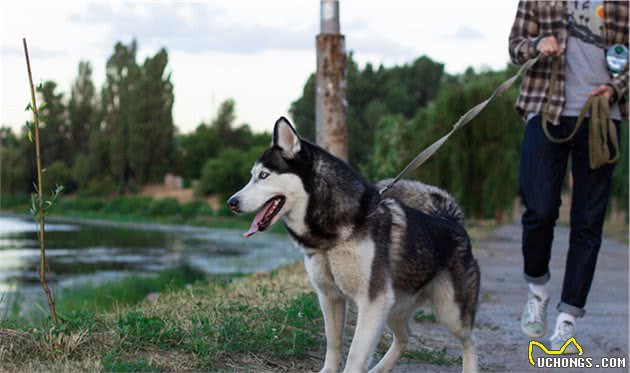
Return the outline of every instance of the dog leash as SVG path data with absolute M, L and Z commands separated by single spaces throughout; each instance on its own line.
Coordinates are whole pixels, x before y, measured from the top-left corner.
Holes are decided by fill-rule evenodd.
M 548 140 L 554 143 L 559 144 L 565 143 L 573 139 L 581 127 L 586 114 L 590 111 L 589 130 L 589 162 L 590 168 L 594 170 L 604 165 L 614 163 L 619 159 L 619 146 L 617 130 L 610 117 L 610 109 L 608 100 L 601 95 L 593 95 L 587 100 L 580 113 L 574 129 L 567 137 L 560 139 L 554 137 L 549 133 L 548 125 L 549 107 L 553 91 L 557 82 L 558 68 L 559 61 L 555 59 L 552 65 L 550 82 L 547 94 L 548 99 L 543 112 L 542 121 L 542 126 L 545 134 Z M 612 158 L 608 143 L 609 136 L 614 149 L 614 155 Z
M 420 153 L 385 187 L 378 191 L 381 196 L 404 176 L 408 173 L 416 169 L 430 158 L 449 138 L 453 134 L 473 119 L 495 98 L 503 93 L 512 86 L 515 81 L 527 70 L 539 61 L 543 55 L 541 55 L 529 60 L 521 66 L 517 73 L 505 81 L 497 87 L 490 97 L 475 106 L 460 117 L 458 121 L 454 124 L 452 129 L 445 135 L 426 148 Z

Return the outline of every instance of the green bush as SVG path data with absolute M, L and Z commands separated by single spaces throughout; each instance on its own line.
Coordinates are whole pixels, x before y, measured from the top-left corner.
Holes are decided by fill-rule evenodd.
M 62 198 L 59 204 L 60 210 L 73 211 L 96 211 L 100 210 L 104 207 L 106 203 L 104 200 L 92 198 Z
M 84 189 L 88 187 L 92 174 L 89 163 L 88 159 L 85 155 L 80 154 L 75 160 L 71 170 L 73 179 L 75 183 L 79 189 Z
M 179 202 L 174 198 L 164 198 L 153 200 L 150 204 L 148 210 L 148 215 L 153 216 L 158 216 L 175 215 L 180 214 L 181 210 Z
M 215 211 L 213 209 L 207 202 L 203 201 L 199 201 L 199 206 L 197 212 L 197 216 L 213 216 L 215 215 Z
M 126 215 L 133 215 L 142 216 L 147 214 L 152 201 L 151 197 L 133 197 L 124 196 L 113 198 L 107 202 L 103 209 L 103 212 L 108 213 Z
M 18 147 L 6 147 L 0 134 L 0 189 L 3 193 L 12 194 L 18 194 L 31 192 L 32 184 L 33 165 L 29 156 L 24 153 L 26 152 Z
M 220 216 L 224 217 L 229 216 L 234 216 L 234 212 L 231 211 L 226 204 L 222 204 L 219 209 L 216 210 L 216 216 Z
M 43 170 L 42 178 L 43 182 L 43 190 L 44 194 L 50 193 L 58 184 L 64 187 L 65 192 L 70 193 L 77 189 L 73 179 L 71 170 L 63 161 L 55 161 Z
M 180 210 L 182 216 L 186 218 L 192 218 L 196 217 L 199 213 L 201 206 L 206 203 L 204 201 L 200 201 L 194 200 L 195 201 L 190 201 L 185 203 L 181 205 Z
M 24 207 L 29 206 L 30 202 L 29 196 L 24 194 L 16 195 L 4 194 L 0 196 L 0 209 L 10 209 Z
M 250 170 L 254 162 L 264 151 L 266 147 L 256 147 L 245 153 L 236 149 L 230 148 L 224 150 L 215 158 L 209 159 L 203 166 L 198 187 L 198 192 L 205 195 L 212 194 L 218 194 L 220 198 L 224 199 L 228 197 L 246 184 L 250 178 Z
M 110 175 L 106 175 L 99 178 L 95 178 L 91 179 L 88 183 L 87 189 L 83 189 L 79 190 L 79 195 L 94 196 L 105 196 L 110 195 L 116 192 L 117 188 L 115 180 Z

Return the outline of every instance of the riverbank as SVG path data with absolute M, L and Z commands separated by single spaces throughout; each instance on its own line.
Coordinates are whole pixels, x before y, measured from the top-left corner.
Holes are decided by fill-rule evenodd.
M 0 360 L 4 371 L 77 371 L 81 370 L 128 371 L 160 371 L 223 370 L 237 367 L 254 371 L 268 370 L 272 367 L 283 367 L 290 371 L 301 371 L 315 366 L 316 360 L 310 354 L 319 347 L 323 330 L 317 300 L 305 278 L 302 264 L 296 264 L 263 274 L 254 275 L 232 283 L 214 280 L 204 284 L 199 283 L 183 289 L 166 290 L 155 300 L 146 300 L 134 306 L 123 306 L 107 312 L 84 313 L 80 312 L 67 315 L 59 326 L 52 328 L 48 325 L 21 327 L 0 330 Z
M 63 196 L 49 212 L 47 216 L 55 218 L 86 219 L 104 221 L 139 224 L 161 224 L 184 225 L 210 228 L 247 230 L 253 217 L 249 215 L 235 215 L 226 207 L 213 208 L 204 200 L 194 200 L 181 204 L 176 198 L 167 198 L 155 199 L 144 196 L 123 196 L 104 199 L 73 196 Z M 5 214 L 22 217 L 28 216 L 29 206 L 28 196 L 2 196 L 0 214 Z M 284 233 L 284 229 L 278 224 L 270 228 L 271 233 Z
M 72 318 L 77 314 L 83 313 L 89 315 L 101 312 L 106 312 L 118 307 L 132 306 L 141 302 L 146 298 L 150 298 L 165 291 L 181 289 L 196 283 L 203 283 L 207 281 L 207 276 L 202 272 L 187 265 L 180 265 L 149 275 L 129 274 L 118 279 L 99 283 L 89 280 L 82 283 L 59 289 L 55 295 L 56 310 L 61 319 Z M 33 325 L 44 325 L 49 314 L 47 305 L 43 297 L 33 300 L 25 307 L 19 288 L 17 291 L 0 294 L 0 325 L 20 328 Z M 213 281 L 235 278 L 240 275 L 226 276 L 213 275 Z

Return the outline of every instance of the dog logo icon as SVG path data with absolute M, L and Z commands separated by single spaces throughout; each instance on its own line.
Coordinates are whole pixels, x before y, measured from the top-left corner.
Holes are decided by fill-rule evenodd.
M 533 348 L 534 346 L 538 346 L 545 354 L 550 355 L 562 355 L 572 342 L 577 349 L 579 355 L 583 355 L 583 350 L 580 344 L 576 341 L 575 337 L 571 337 L 566 341 L 560 349 L 556 350 L 549 350 L 540 342 L 533 340 L 529 341 L 528 352 L 528 356 L 530 363 L 534 366 L 536 365 L 534 360 L 532 356 Z

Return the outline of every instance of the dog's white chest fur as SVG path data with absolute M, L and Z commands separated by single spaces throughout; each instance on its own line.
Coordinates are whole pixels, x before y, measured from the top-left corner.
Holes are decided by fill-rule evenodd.
M 356 301 L 357 297 L 365 296 L 368 291 L 371 268 L 374 251 L 374 242 L 368 238 L 359 240 L 349 240 L 326 251 L 318 252 L 311 256 L 305 255 L 305 265 L 310 280 L 315 288 L 325 293 L 341 292 L 346 296 Z

